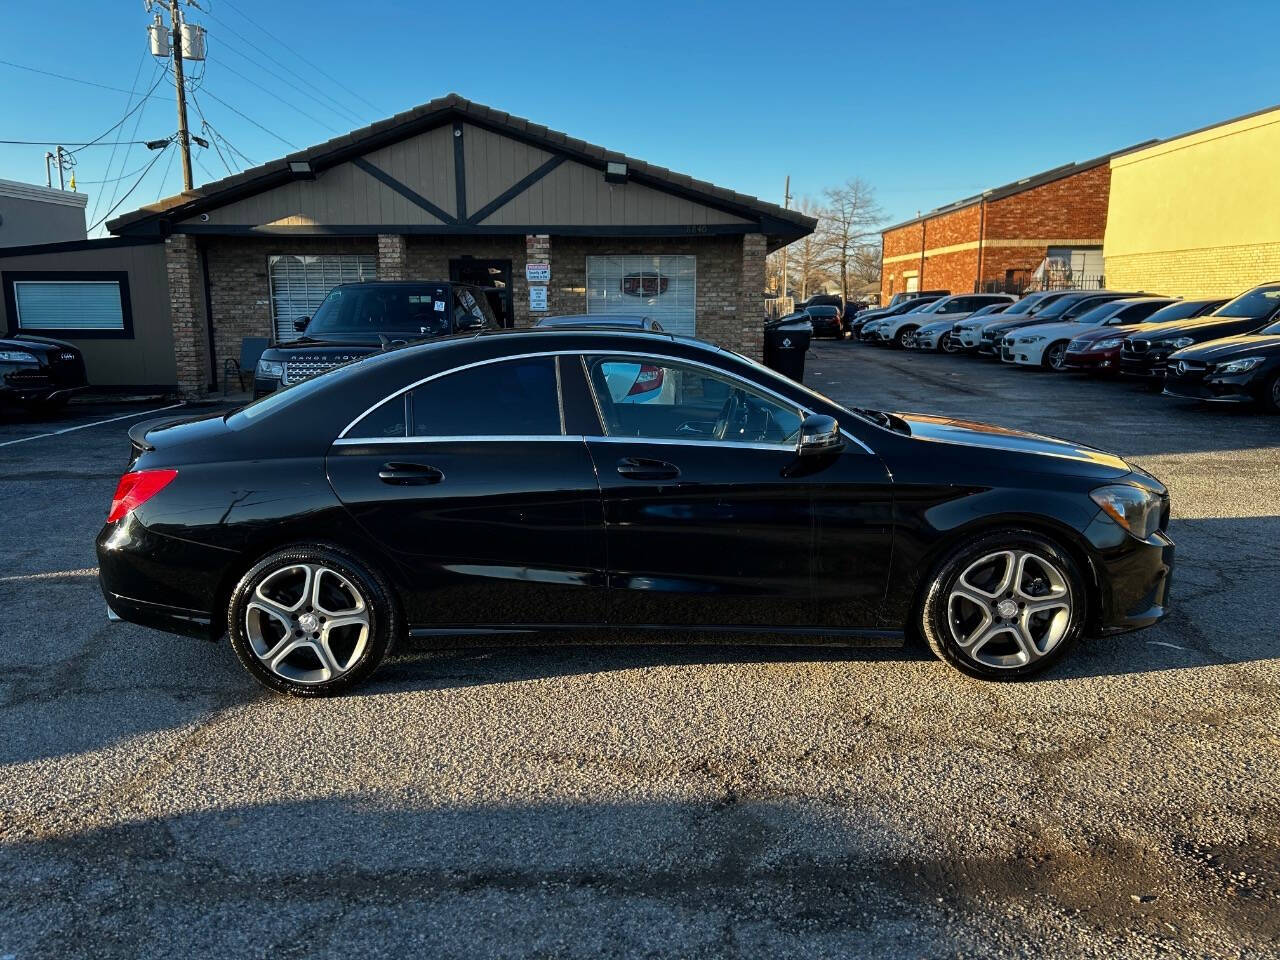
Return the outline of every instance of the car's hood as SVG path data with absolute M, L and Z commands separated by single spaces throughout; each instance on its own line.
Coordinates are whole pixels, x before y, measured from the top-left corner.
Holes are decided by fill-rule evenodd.
M 31 352 L 47 354 L 62 351 L 73 351 L 79 354 L 79 349 L 72 344 L 59 340 L 26 334 L 20 334 L 10 338 L 0 338 L 0 350 L 7 350 Z
M 1229 360 L 1237 357 L 1261 355 L 1266 356 L 1280 354 L 1280 335 L 1256 335 L 1246 334 L 1212 340 L 1177 351 L 1169 359 L 1185 359 L 1212 362 Z
M 1109 475 L 1120 476 L 1131 472 L 1129 465 L 1120 457 L 1080 444 L 1013 429 L 982 423 L 922 414 L 900 414 L 899 415 L 908 425 L 914 438 L 924 441 L 982 448 L 990 450 L 1042 456 L 1076 461 L 1089 464 Z
M 1033 335 L 1048 338 L 1064 337 L 1070 340 L 1083 332 L 1090 332 L 1097 329 L 1097 325 L 1091 324 L 1086 325 L 1068 321 L 1056 323 L 1034 324 L 1028 325 L 1033 328 L 1027 331 L 1028 335 Z
M 1143 331 L 1141 335 L 1163 340 L 1189 336 L 1199 341 L 1219 339 L 1215 334 L 1216 329 L 1225 331 L 1219 336 L 1228 336 L 1230 332 L 1246 332 L 1264 325 L 1266 321 L 1246 318 L 1218 316 L 1207 317 L 1150 325 L 1151 331 Z
M 272 349 L 277 350 L 306 349 L 316 348 L 371 347 L 380 350 L 383 346 L 382 336 L 391 344 L 409 343 L 429 338 L 429 335 L 416 331 L 384 332 L 381 337 L 377 334 L 364 331 L 336 332 L 305 336 L 299 339 L 275 345 Z

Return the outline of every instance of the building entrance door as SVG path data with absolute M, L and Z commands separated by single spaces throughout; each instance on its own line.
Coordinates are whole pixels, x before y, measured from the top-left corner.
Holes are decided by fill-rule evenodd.
M 505 329 L 514 326 L 511 286 L 512 261 L 508 259 L 483 259 L 471 257 L 460 257 L 449 260 L 450 281 L 471 284 L 483 289 L 496 317 Z

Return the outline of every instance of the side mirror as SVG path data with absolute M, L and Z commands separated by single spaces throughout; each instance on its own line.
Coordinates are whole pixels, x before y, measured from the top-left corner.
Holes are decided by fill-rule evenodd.
M 838 422 L 832 417 L 819 414 L 811 414 L 805 418 L 800 429 L 797 452 L 801 456 L 812 456 L 839 452 L 844 446 L 844 441 L 840 433 Z
M 294 320 L 293 327 L 296 332 L 304 332 L 311 318 L 308 316 L 304 316 Z

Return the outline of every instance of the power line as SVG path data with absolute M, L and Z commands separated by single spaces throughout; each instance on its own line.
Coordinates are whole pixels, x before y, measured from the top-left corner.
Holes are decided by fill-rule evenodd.
M 343 132 L 330 124 L 308 113 L 277 94 L 269 94 L 281 103 L 297 113 L 339 135 Z M 263 93 L 269 93 L 261 85 L 223 62 L 221 67 L 256 87 Z
M 317 97 L 318 91 L 313 87 L 309 90 L 270 69 L 258 59 L 249 56 L 223 40 L 224 48 L 228 51 L 245 60 L 264 72 L 308 97 L 317 105 L 332 112 L 332 108 L 320 101 Z M 352 111 L 338 104 L 347 116 L 352 118 L 352 122 L 361 125 L 365 124 L 364 119 Z M 312 117 L 310 118 L 332 130 L 337 129 L 322 121 Z M 256 83 L 239 73 L 236 74 L 251 83 Z M 227 69 L 234 73 L 237 72 L 228 66 Z
M 268 60 L 275 62 L 284 70 L 300 80 L 305 84 L 311 84 L 311 79 L 304 76 L 279 60 L 277 56 L 259 46 L 239 32 L 234 27 L 207 11 L 206 15 L 218 22 L 221 26 Z M 356 123 L 364 124 L 364 120 L 336 99 L 313 85 L 311 86 L 314 94 L 327 100 L 336 108 L 354 117 Z
M 103 224 L 128 198 L 137 188 L 142 181 L 163 155 L 167 154 L 172 146 L 171 140 L 152 160 L 145 168 L 140 176 L 129 189 L 107 212 L 103 217 L 87 229 L 88 234 Z
M 213 99 L 229 109 L 236 114 L 259 129 L 289 146 L 295 150 L 302 149 L 294 143 L 276 133 L 265 126 L 249 117 L 231 104 L 206 89 L 204 92 Z
M 165 184 L 172 166 L 173 160 L 176 152 L 170 152 L 168 161 L 162 175 L 156 197 L 157 203 L 162 197 L 164 192 Z M 165 152 L 168 152 L 167 147 Z
M 155 81 L 148 92 L 142 95 L 137 104 L 129 108 L 129 103 L 126 104 L 127 108 L 125 114 L 114 124 L 95 139 L 82 144 L 77 145 L 76 149 L 83 149 L 87 147 L 96 145 L 112 132 L 123 126 L 127 119 L 144 105 L 152 92 L 157 88 L 164 78 L 160 76 Z M 130 90 L 130 102 L 135 91 Z M 135 89 L 136 87 L 136 75 L 135 77 Z
M 99 180 L 87 180 L 77 179 L 78 185 L 100 185 L 116 183 L 126 179 L 143 170 L 145 167 L 138 167 L 133 170 L 113 178 L 107 178 Z
M 0 140 L 0 144 L 7 145 L 50 146 L 56 146 L 73 147 L 77 149 L 81 149 L 91 146 L 100 146 L 105 147 L 111 145 L 94 141 L 84 142 L 73 142 L 60 139 L 58 140 Z M 141 140 L 119 141 L 123 144 L 129 143 L 138 144 L 148 142 Z
M 215 147 L 219 141 L 226 145 L 229 151 L 240 157 L 251 167 L 255 165 L 253 161 L 237 148 L 209 122 L 205 116 L 197 98 L 193 94 L 193 102 L 201 119 L 203 128 L 205 128 L 213 135 Z M 218 154 L 229 174 L 233 173 L 225 157 L 221 155 L 221 150 L 217 150 Z
M 134 92 L 126 89 L 53 72 L 32 67 L 6 60 L 0 59 L 1 64 L 67 81 L 117 92 L 129 94 Z M 148 99 L 164 99 L 162 98 L 148 95 Z
M 123 126 L 117 129 L 112 151 L 108 160 L 105 172 L 106 178 L 110 178 L 123 131 Z M 126 108 L 130 107 L 133 97 L 132 91 L 136 90 L 137 82 L 142 70 L 142 66 L 149 54 L 149 43 L 144 48 L 131 85 L 131 92 L 129 98 L 126 102 Z M 90 221 L 95 218 L 102 199 L 102 191 L 98 191 L 95 196 L 93 209 L 89 217 Z M 121 158 L 121 170 L 127 161 L 127 156 L 134 144 L 130 144 L 125 156 Z M 138 103 L 138 108 L 145 108 L 146 100 L 141 98 Z M 158 68 L 155 72 L 155 77 L 157 84 L 161 75 Z M 125 176 L 133 176 L 130 174 L 119 177 L 123 180 Z M 135 135 L 138 126 L 135 122 Z M 139 111 L 139 121 L 142 116 Z

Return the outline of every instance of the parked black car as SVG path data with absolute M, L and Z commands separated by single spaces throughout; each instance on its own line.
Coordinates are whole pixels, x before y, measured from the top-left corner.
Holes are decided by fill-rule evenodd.
M 1173 352 L 1204 342 L 1253 332 L 1280 318 L 1280 283 L 1269 283 L 1254 288 L 1224 305 L 1210 315 L 1180 323 L 1165 324 L 1152 331 L 1127 337 L 1123 342 L 1119 363 L 1120 373 L 1146 381 L 1156 388 L 1164 381 L 1167 360 Z
M 1256 402 L 1270 413 L 1280 413 L 1280 320 L 1254 332 L 1206 342 L 1175 351 L 1167 360 L 1164 394 L 1168 396 L 1216 402 Z
M 400 637 L 497 630 L 677 629 L 712 633 L 750 631 L 880 641 L 918 629 L 945 660 L 976 677 L 1017 678 L 1056 662 L 1080 635 L 1139 629 L 1164 617 L 1173 555 L 1167 491 L 1157 480 L 1114 455 L 1019 431 L 944 418 L 844 408 L 742 356 L 694 340 L 619 331 L 535 329 L 445 338 L 366 358 L 226 414 L 144 423 L 130 429 L 130 459 L 97 542 L 101 584 L 113 615 L 174 632 L 217 636 L 227 629 L 233 649 L 253 676 L 272 689 L 306 696 L 337 692 L 368 676 Z M 663 388 L 630 402 L 645 374 Z
M 254 395 L 257 399 L 284 386 L 296 385 L 335 367 L 389 348 L 460 332 L 497 328 L 499 324 L 482 289 L 444 281 L 370 281 L 340 285 L 332 290 L 311 317 L 303 317 L 294 324 L 301 335 L 297 340 L 272 346 L 262 353 L 255 372 Z
M 66 403 L 72 395 L 88 387 L 85 364 L 80 350 L 72 344 L 58 340 L 26 334 L 0 338 L 0 405 L 9 400 L 36 409 L 52 409 Z
M 1086 291 L 1075 291 L 1058 297 L 1030 316 L 1023 315 L 1007 316 L 1010 311 L 1006 311 L 1007 318 L 983 326 L 977 350 L 978 354 L 1000 358 L 999 345 L 1002 338 L 1012 330 L 1032 325 L 1069 322 L 1101 304 L 1112 300 L 1146 296 L 1142 293 L 1099 290 Z
M 803 313 L 813 326 L 814 336 L 829 336 L 837 338 L 843 338 L 846 332 L 844 326 L 840 308 L 830 305 L 820 304 L 807 306 Z

